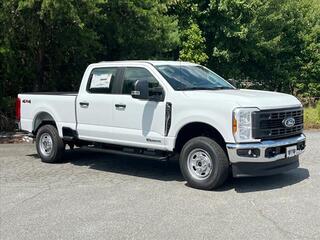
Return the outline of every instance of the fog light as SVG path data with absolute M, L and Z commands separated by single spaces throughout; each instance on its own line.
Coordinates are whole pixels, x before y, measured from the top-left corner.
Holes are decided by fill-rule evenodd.
M 253 148 L 255 149 L 238 149 L 237 152 L 238 156 L 243 157 L 247 157 L 256 158 L 260 156 L 260 150 L 258 149 Z
M 298 143 L 297 146 L 297 150 L 304 150 L 305 148 L 305 141 Z
M 270 147 L 272 148 L 267 148 L 265 151 L 265 157 L 270 158 L 274 157 L 282 153 L 285 149 L 284 147 L 282 151 L 281 148 L 282 147 Z

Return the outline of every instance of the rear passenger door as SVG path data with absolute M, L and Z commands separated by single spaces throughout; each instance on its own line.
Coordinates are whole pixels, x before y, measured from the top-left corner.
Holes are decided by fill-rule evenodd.
M 159 82 L 148 69 L 141 67 L 127 67 L 122 69 L 121 80 L 121 86 L 120 95 L 117 95 L 114 100 L 113 117 L 113 123 L 115 135 L 114 134 L 115 140 L 130 146 L 157 148 L 162 149 L 164 145 L 165 108 L 165 101 L 160 101 L 142 100 L 133 98 L 131 95 L 131 91 L 133 91 L 135 80 L 148 80 L 150 88 L 153 87 L 161 86 Z
M 85 91 L 82 91 L 77 98 L 76 106 L 77 112 L 77 126 L 78 134 L 81 139 L 100 142 L 110 142 L 113 138 L 112 126 L 113 102 L 115 94 L 119 89 L 120 83 L 118 79 L 119 77 L 119 68 L 115 67 L 104 67 L 102 68 L 96 68 L 91 71 Z

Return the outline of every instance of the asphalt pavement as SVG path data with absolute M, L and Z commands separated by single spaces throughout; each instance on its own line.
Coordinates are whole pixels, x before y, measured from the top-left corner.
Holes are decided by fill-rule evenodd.
M 65 162 L 58 164 L 48 164 L 40 162 L 33 144 L 0 144 L 0 239 L 33 239 L 173 239 L 320 239 L 320 131 L 307 131 L 307 149 L 300 159 L 300 167 L 287 173 L 274 176 L 236 179 L 230 178 L 223 187 L 215 191 L 203 191 L 188 187 L 182 177 L 177 163 L 127 157 L 81 149 L 66 152 Z

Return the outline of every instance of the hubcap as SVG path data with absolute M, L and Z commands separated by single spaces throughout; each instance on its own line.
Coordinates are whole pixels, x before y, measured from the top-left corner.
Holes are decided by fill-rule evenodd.
M 213 169 L 213 166 L 211 158 L 209 154 L 205 150 L 201 149 L 194 149 L 189 153 L 187 161 L 188 169 L 192 176 L 197 179 L 202 180 L 208 178 L 211 173 Z
M 49 156 L 51 154 L 52 150 L 53 142 L 51 136 L 47 133 L 43 133 L 40 137 L 39 145 L 41 153 L 42 154 L 45 156 Z

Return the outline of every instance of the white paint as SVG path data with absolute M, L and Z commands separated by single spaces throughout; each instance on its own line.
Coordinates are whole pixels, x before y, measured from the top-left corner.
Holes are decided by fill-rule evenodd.
M 235 143 L 232 131 L 232 111 L 238 107 L 256 107 L 260 109 L 272 109 L 301 106 L 300 102 L 291 95 L 273 92 L 250 90 L 223 90 L 209 91 L 205 90 L 189 91 L 175 91 L 153 66 L 164 64 L 194 64 L 181 62 L 161 61 L 122 61 L 118 62 L 103 62 L 89 65 L 84 74 L 80 88 L 78 97 L 70 95 L 37 95 L 19 94 L 20 99 L 30 99 L 32 104 L 21 103 L 21 129 L 32 132 L 35 118 L 40 112 L 47 112 L 53 117 L 57 125 L 60 137 L 62 134 L 62 127 L 66 126 L 78 131 L 79 139 L 124 145 L 159 149 L 173 150 L 176 138 L 180 129 L 187 124 L 194 122 L 201 122 L 211 125 L 219 131 L 227 143 Z M 87 81 L 93 68 L 104 67 L 127 67 L 125 66 L 140 67 L 145 68 L 153 74 L 165 91 L 165 102 L 158 102 L 134 99 L 129 95 L 107 94 L 94 94 L 86 92 Z M 168 136 L 164 136 L 165 103 L 172 102 L 172 122 Z M 123 104 L 127 107 L 122 110 L 116 109 L 115 104 Z M 80 107 L 80 102 L 90 103 L 87 108 Z M 148 142 L 147 138 L 157 141 Z M 109 78 L 103 77 L 107 83 Z

